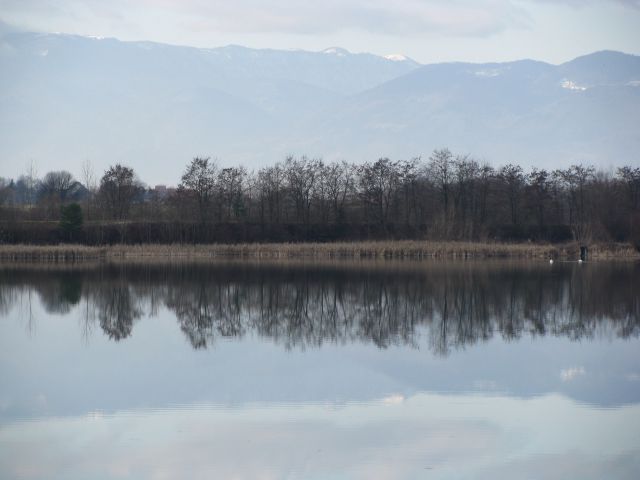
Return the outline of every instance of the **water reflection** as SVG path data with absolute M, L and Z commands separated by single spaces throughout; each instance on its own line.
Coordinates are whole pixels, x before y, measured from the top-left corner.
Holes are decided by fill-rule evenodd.
M 57 267 L 2 267 L 0 275 L 0 478 L 72 479 L 239 478 L 359 479 L 472 478 L 638 478 L 640 453 L 639 264 L 548 264 L 483 263 L 478 264 L 394 263 L 257 265 L 242 263 Z
M 20 305 L 22 315 L 31 310 L 35 295 L 48 313 L 66 314 L 77 308 L 87 331 L 94 331 L 96 323 L 109 339 L 121 341 L 130 337 L 137 321 L 144 317 L 156 315 L 160 307 L 170 310 L 193 348 L 204 349 L 214 345 L 217 338 L 244 336 L 251 333 L 291 348 L 318 347 L 325 343 L 370 342 L 381 348 L 393 345 L 416 345 L 418 336 L 424 333 L 434 354 L 445 355 L 456 349 L 488 340 L 497 335 L 508 341 L 525 336 L 562 336 L 574 340 L 597 337 L 637 337 L 640 330 L 640 264 L 544 265 L 500 263 L 442 265 L 438 264 L 384 265 L 271 265 L 221 263 L 217 264 L 139 265 L 108 265 L 92 268 L 49 269 L 45 268 L 5 268 L 0 271 L 0 309 L 5 314 L 16 305 Z

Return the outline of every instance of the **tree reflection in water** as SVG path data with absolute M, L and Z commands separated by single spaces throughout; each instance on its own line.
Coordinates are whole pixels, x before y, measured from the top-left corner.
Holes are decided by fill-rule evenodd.
M 241 337 L 249 331 L 290 348 L 319 347 L 324 343 L 371 342 L 381 348 L 396 344 L 416 346 L 420 335 L 426 335 L 432 352 L 444 356 L 452 350 L 490 339 L 497 333 L 507 340 L 514 340 L 526 335 L 552 335 L 580 339 L 603 335 L 626 337 L 638 335 L 640 315 L 640 265 L 634 264 L 553 265 L 493 263 L 321 264 L 263 265 L 246 263 L 196 264 L 162 265 L 111 265 L 74 268 L 4 267 L 0 272 L 0 311 L 4 314 L 34 290 L 46 312 L 66 314 L 78 306 L 87 332 L 96 321 L 108 338 L 119 341 L 130 336 L 135 322 L 144 316 L 154 316 L 162 307 L 172 311 L 193 348 L 208 348 L 219 337 Z

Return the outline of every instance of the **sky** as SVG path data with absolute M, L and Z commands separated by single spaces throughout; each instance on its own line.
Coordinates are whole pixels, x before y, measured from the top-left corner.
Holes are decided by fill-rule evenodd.
M 145 40 L 181 45 L 212 47 L 234 44 L 257 48 L 320 50 L 332 46 L 339 46 L 354 52 L 369 52 L 382 55 L 403 54 L 423 63 L 446 61 L 505 61 L 528 58 L 555 63 L 561 63 L 586 53 L 607 49 L 640 54 L 640 0 L 296 0 L 108 0 L 0 0 L 0 20 L 9 26 L 30 31 L 66 33 L 117 38 L 121 40 Z

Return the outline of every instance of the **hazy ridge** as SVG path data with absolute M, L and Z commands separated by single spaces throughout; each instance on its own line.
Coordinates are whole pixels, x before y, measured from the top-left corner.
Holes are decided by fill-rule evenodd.
M 305 154 L 329 159 L 370 160 L 383 156 L 404 158 L 427 154 L 442 146 L 497 164 L 510 162 L 548 167 L 580 162 L 603 166 L 638 163 L 640 112 L 640 57 L 616 52 L 598 52 L 557 66 L 528 60 L 497 64 L 448 63 L 422 66 L 410 59 L 400 60 L 330 48 L 322 52 L 257 50 L 236 46 L 206 49 L 55 34 L 38 34 L 8 31 L 0 39 L 0 161 L 3 176 L 17 176 L 32 158 L 43 169 L 65 168 L 77 173 L 83 160 L 90 159 L 98 171 L 117 161 L 130 165 L 151 183 L 175 181 L 191 157 L 198 155 L 216 156 L 223 162 L 254 167 L 279 160 L 288 154 Z

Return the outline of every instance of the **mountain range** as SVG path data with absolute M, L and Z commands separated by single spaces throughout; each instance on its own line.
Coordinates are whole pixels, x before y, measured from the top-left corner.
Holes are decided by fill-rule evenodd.
M 18 176 L 33 159 L 41 172 L 62 168 L 78 174 L 83 160 L 90 160 L 98 172 L 117 161 L 134 167 L 145 182 L 176 184 L 187 162 L 194 156 L 212 156 L 223 165 L 242 164 L 252 169 L 275 162 L 290 154 L 360 162 L 386 156 L 396 159 L 429 155 L 434 148 L 446 147 L 496 165 L 509 163 L 550 168 L 580 162 L 604 167 L 640 163 L 640 57 L 612 51 L 598 52 L 558 65 L 529 60 L 487 64 L 453 63 L 422 65 L 401 55 L 354 54 L 335 46 L 319 52 L 252 49 L 236 46 L 206 49 L 145 42 L 123 42 L 115 39 L 6 31 L 0 37 L 0 176 Z

